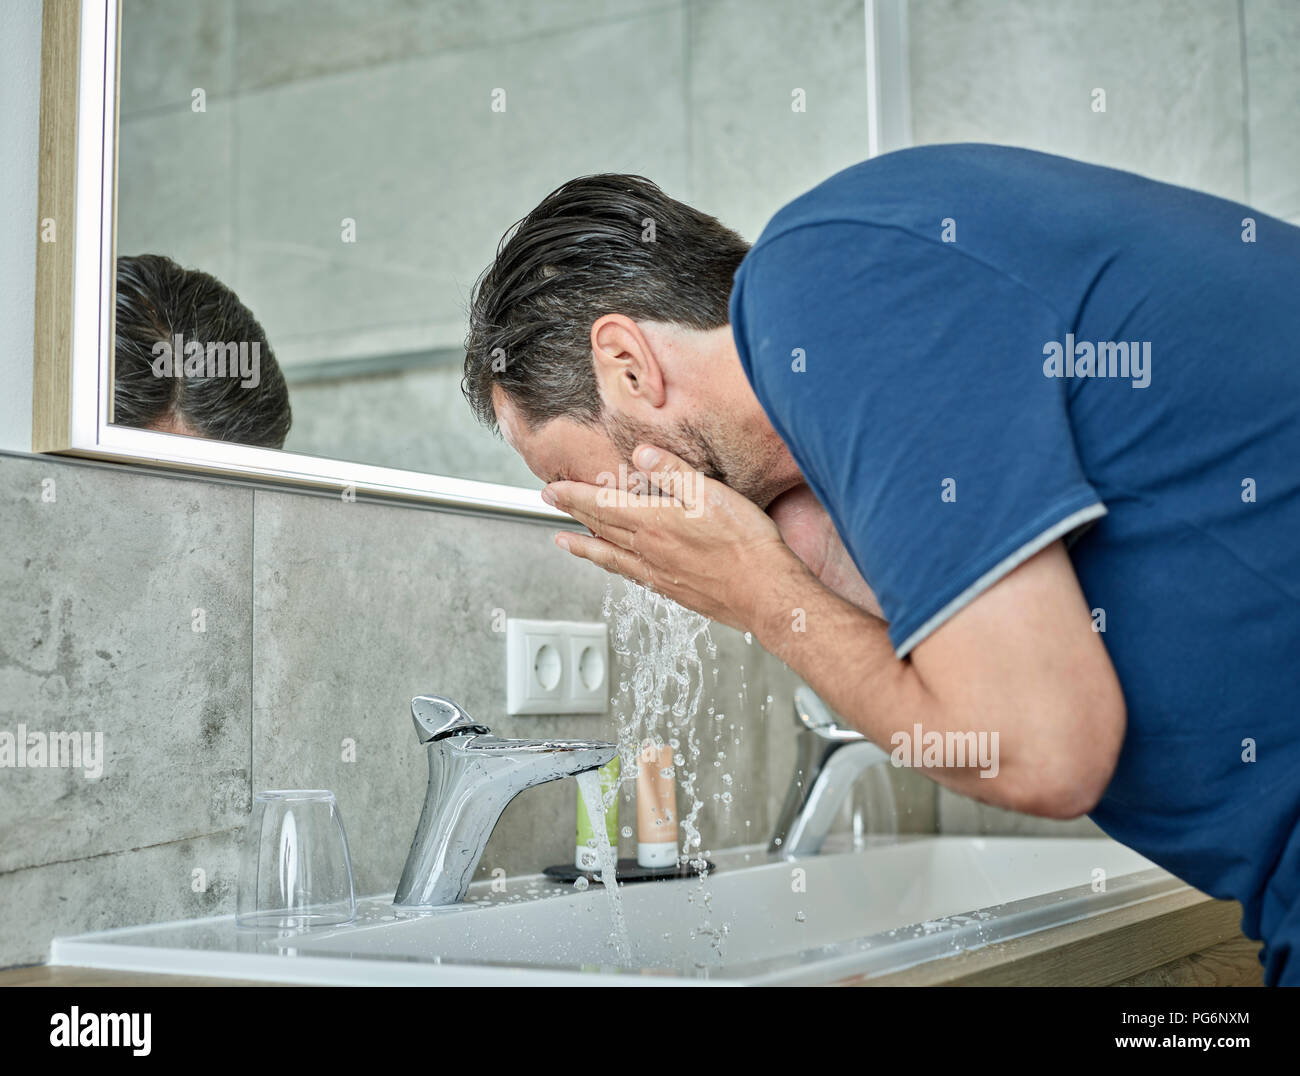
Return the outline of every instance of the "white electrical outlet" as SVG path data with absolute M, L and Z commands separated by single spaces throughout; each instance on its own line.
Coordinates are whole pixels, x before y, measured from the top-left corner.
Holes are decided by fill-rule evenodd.
M 514 714 L 606 713 L 609 695 L 608 626 L 602 622 L 535 621 L 510 618 L 507 622 L 507 713 Z
M 567 712 L 602 713 L 606 711 L 609 694 L 607 628 L 604 623 L 594 624 L 573 624 L 567 634 L 568 652 L 568 685 L 566 698 Z

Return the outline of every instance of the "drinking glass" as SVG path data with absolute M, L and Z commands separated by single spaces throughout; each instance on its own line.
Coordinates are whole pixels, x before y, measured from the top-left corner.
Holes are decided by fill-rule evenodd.
M 348 843 L 335 795 L 329 790 L 270 790 L 257 793 L 241 845 L 236 921 L 240 927 L 271 929 L 304 929 L 350 923 L 355 919 L 356 903 Z

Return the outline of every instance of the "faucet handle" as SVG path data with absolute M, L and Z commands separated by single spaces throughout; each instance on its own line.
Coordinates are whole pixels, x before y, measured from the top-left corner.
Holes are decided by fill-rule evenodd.
M 474 720 L 455 702 L 440 696 L 416 696 L 411 703 L 411 711 L 419 742 L 424 744 L 453 735 L 474 734 L 486 734 L 491 731 L 488 727 Z

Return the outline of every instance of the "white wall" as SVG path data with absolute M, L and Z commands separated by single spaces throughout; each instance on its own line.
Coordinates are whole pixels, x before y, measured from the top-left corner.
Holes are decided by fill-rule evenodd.
M 0 175 L 0 449 L 31 450 L 31 400 L 34 317 L 35 250 L 37 231 L 37 176 L 41 17 L 42 0 L 8 0 L 0 6 Z

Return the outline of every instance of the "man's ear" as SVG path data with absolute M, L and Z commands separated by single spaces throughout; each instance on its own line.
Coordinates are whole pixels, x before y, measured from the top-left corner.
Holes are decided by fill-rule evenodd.
M 609 314 L 600 317 L 592 324 L 591 335 L 594 367 L 601 396 L 607 405 L 618 411 L 635 410 L 637 406 L 656 408 L 662 406 L 666 396 L 664 373 L 649 339 L 636 322 L 625 315 Z

